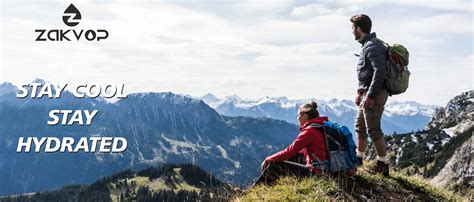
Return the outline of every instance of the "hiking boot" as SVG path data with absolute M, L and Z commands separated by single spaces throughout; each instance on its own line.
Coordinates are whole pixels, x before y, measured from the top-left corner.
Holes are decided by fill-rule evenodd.
M 375 168 L 375 172 L 383 174 L 386 177 L 390 176 L 389 175 L 389 164 L 386 163 L 381 161 L 377 160 L 377 163 Z
M 357 163 L 358 165 L 356 166 L 362 166 L 363 164 L 363 158 L 361 157 L 357 157 Z

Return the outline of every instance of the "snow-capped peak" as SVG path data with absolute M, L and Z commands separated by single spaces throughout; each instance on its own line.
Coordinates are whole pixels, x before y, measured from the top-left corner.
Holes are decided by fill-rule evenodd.
M 48 81 L 43 80 L 45 79 L 36 78 L 31 82 L 34 83 L 42 83 L 40 84 L 51 83 Z
M 437 108 L 435 114 L 429 124 L 429 128 L 435 127 L 439 127 L 449 125 L 454 125 L 459 124 L 459 120 L 471 120 L 474 115 L 474 106 L 472 101 L 474 97 L 474 90 L 470 90 L 472 91 L 465 92 L 455 97 L 449 101 L 445 108 Z
M 416 115 L 431 116 L 435 113 L 435 109 L 439 106 L 431 105 L 425 105 L 412 101 L 406 101 L 402 102 L 398 101 L 392 101 L 394 102 L 389 102 L 385 107 L 385 109 L 384 114 L 388 116 L 403 115 L 408 115 L 412 116 Z
M 224 97 L 223 101 L 224 100 L 231 102 L 237 102 L 241 100 L 242 100 L 239 96 L 235 95 L 230 95 L 232 96 L 228 96 Z
M 13 85 L 14 84 L 7 82 L 5 82 L 0 84 L 0 96 L 5 95 L 10 93 L 14 93 L 17 92 L 17 87 Z
M 217 97 L 210 93 L 207 94 L 201 97 L 202 100 L 206 102 L 218 102 L 219 100 Z

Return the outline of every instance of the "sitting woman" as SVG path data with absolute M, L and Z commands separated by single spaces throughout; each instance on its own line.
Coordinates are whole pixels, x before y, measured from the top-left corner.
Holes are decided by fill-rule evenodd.
M 322 130 L 309 126 L 314 123 L 322 125 L 324 122 L 328 121 L 328 118 L 320 116 L 317 107 L 317 103 L 313 101 L 310 103 L 302 105 L 299 109 L 297 114 L 300 127 L 300 132 L 294 141 L 285 149 L 267 157 L 262 164 L 262 174 L 256 182 L 255 184 L 264 183 L 269 183 L 273 182 L 283 175 L 292 174 L 296 176 L 306 176 L 311 173 L 316 174 L 321 174 L 321 170 L 313 167 L 313 160 L 326 161 L 328 157 L 325 140 Z

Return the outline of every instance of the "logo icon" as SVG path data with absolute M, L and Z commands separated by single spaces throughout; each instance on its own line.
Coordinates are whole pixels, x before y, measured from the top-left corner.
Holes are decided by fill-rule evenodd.
M 77 8 L 71 3 L 64 12 L 64 14 L 62 18 L 64 23 L 68 26 L 73 27 L 79 24 L 79 23 L 81 19 L 81 14 Z

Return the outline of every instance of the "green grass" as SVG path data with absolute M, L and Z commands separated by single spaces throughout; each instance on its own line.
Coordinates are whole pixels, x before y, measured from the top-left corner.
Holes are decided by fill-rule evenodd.
M 351 178 L 339 177 L 320 177 L 314 176 L 298 179 L 294 177 L 288 176 L 280 178 L 274 185 L 259 185 L 251 188 L 247 191 L 237 195 L 233 200 L 240 201 L 267 200 L 277 200 L 338 200 L 342 199 L 357 200 L 378 199 L 385 200 L 462 200 L 463 198 L 459 195 L 432 185 L 427 181 L 421 177 L 408 177 L 400 173 L 391 171 L 390 177 L 385 177 L 381 175 L 370 172 L 367 165 L 363 168 L 358 170 L 357 174 Z
M 172 177 L 173 181 L 172 180 L 173 186 L 168 184 L 161 178 L 151 180 L 147 177 L 135 175 L 131 178 L 127 178 L 126 182 L 129 187 L 136 192 L 140 187 L 148 187 L 152 191 L 157 192 L 165 190 L 171 190 L 176 193 L 181 190 L 191 191 L 195 191 L 199 193 L 201 190 L 198 188 L 188 184 L 184 179 L 184 178 L 181 174 L 181 168 L 173 168 L 174 176 Z M 117 201 L 120 195 L 125 192 L 125 189 L 118 189 L 118 183 L 125 183 L 125 179 L 121 179 L 114 183 L 109 184 L 111 188 L 110 191 L 110 196 L 113 201 Z M 130 185 L 134 184 L 134 186 Z
M 269 200 L 306 200 L 318 198 L 319 199 L 329 199 L 336 198 L 340 194 L 340 190 L 336 182 L 330 180 L 314 177 L 305 178 L 300 180 L 293 177 L 284 177 L 279 180 L 276 185 L 272 186 L 266 186 L 260 185 L 252 188 L 249 192 L 244 195 L 236 197 L 236 200 L 260 200 L 264 199 Z

